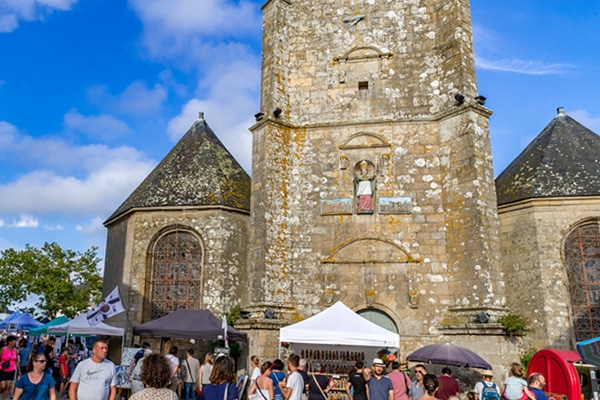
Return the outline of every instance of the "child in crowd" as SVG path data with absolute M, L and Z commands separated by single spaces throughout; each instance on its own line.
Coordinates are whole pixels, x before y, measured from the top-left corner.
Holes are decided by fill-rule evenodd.
M 69 381 L 68 355 L 69 351 L 68 347 L 65 346 L 62 350 L 61 354 L 59 357 L 59 364 L 60 380 L 59 397 L 62 397 L 65 390 Z

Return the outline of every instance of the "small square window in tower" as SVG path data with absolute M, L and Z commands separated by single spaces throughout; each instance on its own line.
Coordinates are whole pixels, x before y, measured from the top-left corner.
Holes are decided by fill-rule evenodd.
M 368 82 L 359 82 L 358 84 L 359 100 L 367 100 L 368 98 L 369 86 Z

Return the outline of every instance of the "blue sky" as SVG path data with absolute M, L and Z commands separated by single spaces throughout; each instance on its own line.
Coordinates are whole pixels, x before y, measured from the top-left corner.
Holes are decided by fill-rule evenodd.
M 99 257 L 104 257 L 106 231 L 102 224 L 192 124 L 201 110 L 211 126 L 248 172 L 251 162 L 251 136 L 248 130 L 259 107 L 261 11 L 261 1 L 197 0 L 1 0 L 0 5 L 0 249 L 25 247 L 26 242 L 38 247 L 47 241 L 55 241 L 65 247 L 81 251 L 93 246 L 99 247 Z M 558 106 L 564 106 L 566 113 L 596 132 L 600 130 L 600 2 L 585 0 L 506 0 L 502 1 L 472 0 L 472 13 L 479 92 L 488 98 L 486 106 L 495 111 L 490 120 L 495 171 L 498 175 L 553 118 Z

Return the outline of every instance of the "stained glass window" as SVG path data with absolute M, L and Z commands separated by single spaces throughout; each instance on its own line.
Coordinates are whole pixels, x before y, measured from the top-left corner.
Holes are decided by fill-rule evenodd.
M 578 341 L 600 336 L 600 226 L 599 221 L 582 225 L 570 232 L 565 241 L 564 249 L 566 269 L 569 281 L 568 285 L 573 315 L 573 321 L 576 339 Z
M 165 234 L 155 244 L 152 256 L 152 270 L 150 296 L 150 318 L 154 319 L 162 317 L 179 308 L 201 309 L 201 278 L 203 253 L 200 241 L 196 236 L 189 232 L 183 231 L 176 231 Z

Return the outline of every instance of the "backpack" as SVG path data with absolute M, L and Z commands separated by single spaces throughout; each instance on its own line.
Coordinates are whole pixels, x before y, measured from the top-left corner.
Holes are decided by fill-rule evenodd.
M 180 362 L 179 375 L 180 380 L 184 382 L 187 380 L 188 370 L 186 366 L 183 366 L 183 363 Z M 188 364 L 190 363 L 187 363 L 187 358 L 186 360 L 185 359 L 187 365 Z
M 486 382 L 482 381 L 483 386 L 481 398 L 480 400 L 500 400 L 501 397 L 497 389 L 496 383 L 492 383 L 490 387 Z

